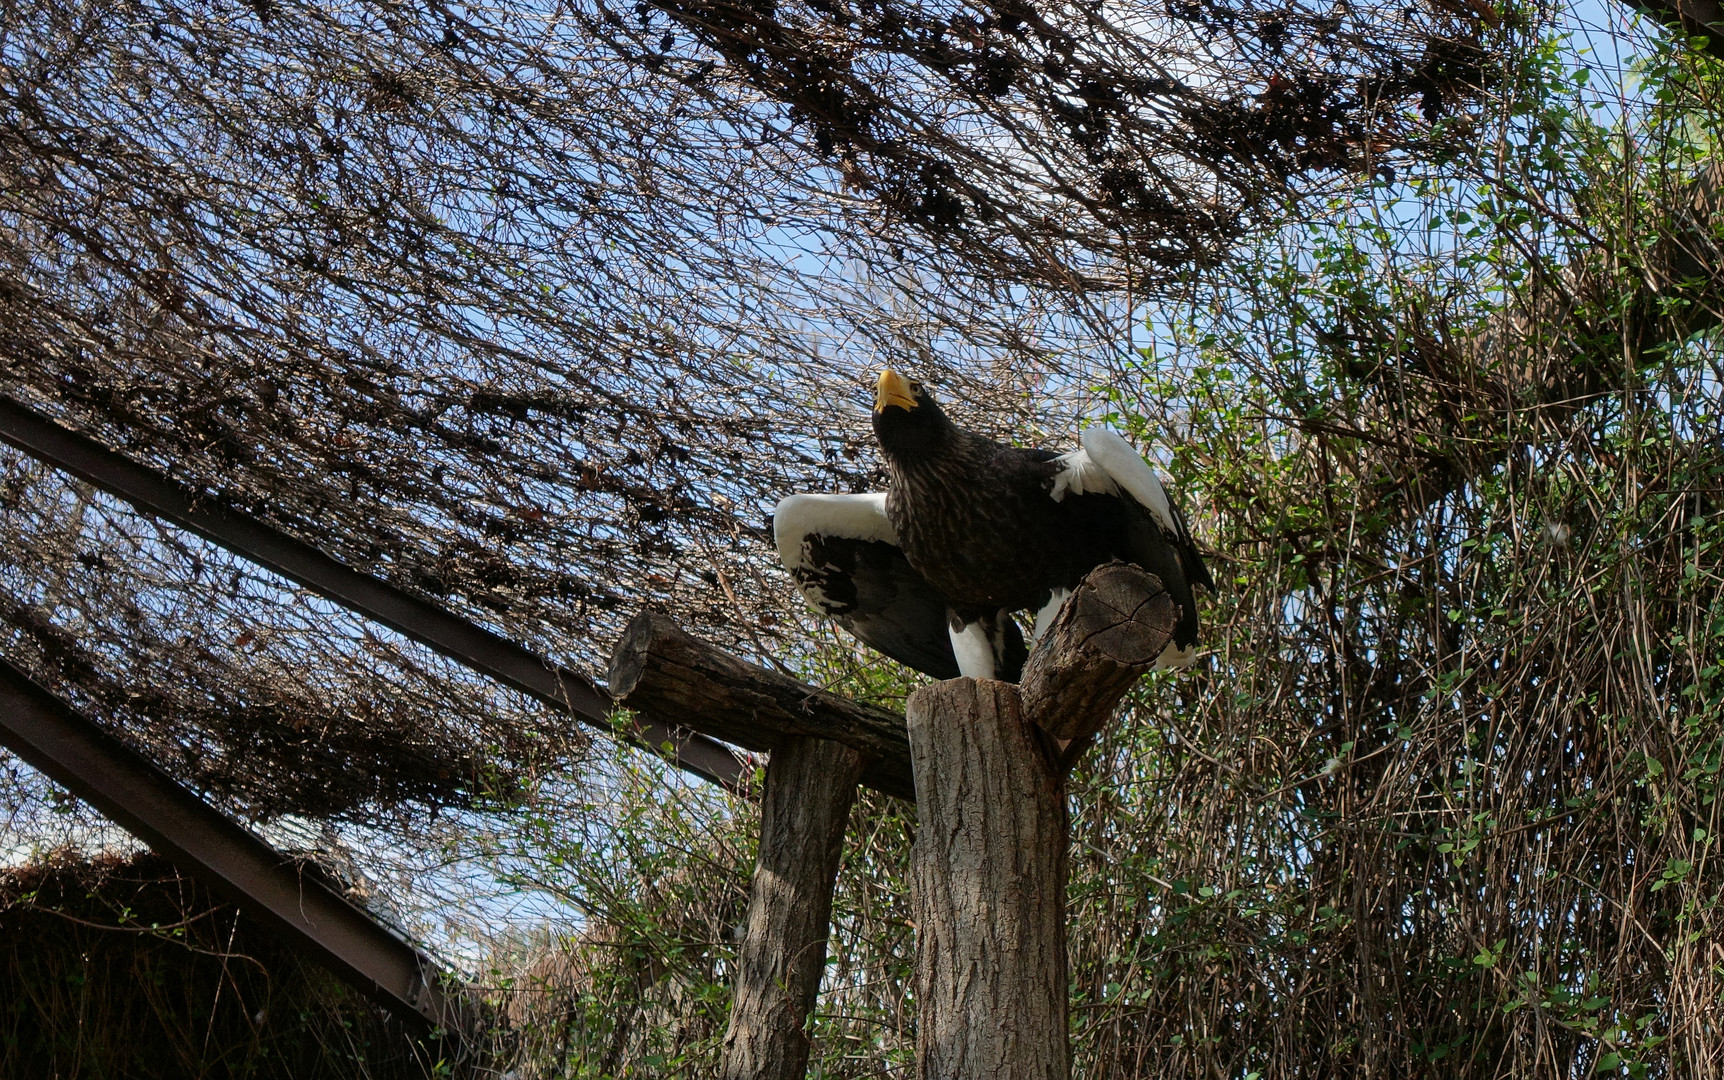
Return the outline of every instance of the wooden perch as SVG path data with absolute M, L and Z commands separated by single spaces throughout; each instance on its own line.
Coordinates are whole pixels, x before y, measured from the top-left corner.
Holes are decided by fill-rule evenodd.
M 844 744 L 860 752 L 869 762 L 860 782 L 899 798 L 915 799 L 904 719 L 886 710 L 854 702 L 737 658 L 686 633 L 664 612 L 646 609 L 630 623 L 613 652 L 608 675 L 610 694 L 626 706 L 752 750 L 774 750 L 786 736 L 811 736 Z
M 1023 716 L 1016 686 L 999 681 L 958 678 L 923 687 L 909 698 L 908 720 L 917 773 L 918 823 L 910 874 L 913 919 L 917 930 L 916 996 L 921 1009 L 917 1033 L 917 1075 L 923 1080 L 1065 1080 L 1069 1076 L 1068 995 L 1063 894 L 1066 886 L 1067 826 L 1063 776 L 1047 737 Z
M 920 821 L 911 877 L 919 940 L 916 984 L 924 1012 L 918 1038 L 919 1075 L 930 1080 L 1064 1080 L 1069 1074 L 1064 900 L 1067 838 L 1063 761 L 1054 741 L 1084 740 L 1101 728 L 1137 677 L 1156 662 L 1180 613 L 1155 576 L 1118 562 L 1094 570 L 1064 607 L 1027 663 L 1022 686 L 988 680 L 949 679 L 911 695 L 908 722 L 741 660 L 690 636 L 663 613 L 648 609 L 633 619 L 612 655 L 608 685 L 618 702 L 753 750 L 770 750 L 762 834 L 721 1071 L 725 1080 L 799 1080 L 808 1057 L 805 1023 L 817 995 L 834 877 L 856 779 L 899 797 L 917 798 Z
M 1062 743 L 1088 737 L 1107 723 L 1119 701 L 1142 674 L 1151 668 L 1168 643 L 1181 612 L 1158 578 L 1131 564 L 1114 562 L 1093 570 L 1059 612 L 1028 661 L 1019 685 L 1024 715 Z
M 814 1008 L 825 963 L 832 897 L 849 810 L 859 780 L 901 798 L 913 799 L 907 734 L 902 719 L 884 710 L 855 703 L 746 662 L 688 635 L 663 612 L 647 609 L 632 621 L 613 652 L 608 678 L 611 694 L 619 701 L 731 743 L 772 752 L 766 771 L 758 858 L 737 962 L 731 1013 L 724 1038 L 720 1074 L 722 1080 L 803 1080 L 809 1051 L 806 1020 Z
M 1118 702 L 1167 645 L 1180 613 L 1156 576 L 1117 562 L 1097 569 L 1076 590 L 1030 657 L 1021 685 L 959 678 L 924 687 L 909 698 L 907 712 L 917 792 L 918 828 L 911 870 L 912 907 L 917 928 L 918 1076 L 924 1080 L 1068 1080 L 1070 1069 L 1064 903 L 1068 838 L 1064 780 L 1066 766 L 1053 741 L 1085 739 L 1106 723 Z

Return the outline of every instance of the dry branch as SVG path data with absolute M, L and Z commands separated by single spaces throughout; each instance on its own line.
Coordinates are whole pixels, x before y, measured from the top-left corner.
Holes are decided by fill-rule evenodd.
M 631 622 L 613 652 L 608 677 L 610 692 L 627 706 L 752 750 L 774 750 L 786 737 L 809 736 L 831 740 L 856 749 L 870 762 L 861 782 L 898 798 L 914 799 L 907 740 L 902 719 L 885 710 L 847 700 L 743 660 L 692 637 L 663 612 L 647 608 Z
M 1724 56 L 1724 7 L 1715 0 L 1631 0 L 1634 6 L 1649 14 L 1672 30 L 1691 38 L 1704 38 L 1707 51 L 1714 56 Z

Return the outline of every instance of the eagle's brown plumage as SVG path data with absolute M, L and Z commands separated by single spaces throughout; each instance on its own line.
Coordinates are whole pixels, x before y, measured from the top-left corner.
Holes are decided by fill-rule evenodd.
M 1146 463 L 1118 436 L 1099 428 L 1085 434 L 1084 449 L 1066 455 L 1003 445 L 952 424 L 926 389 L 888 369 L 879 380 L 873 420 L 891 483 L 883 499 L 878 495 L 788 497 L 777 508 L 775 526 L 781 556 L 809 600 L 878 649 L 938 678 L 953 673 L 1016 680 L 1028 653 L 1012 614 L 1029 608 L 1046 616 L 1093 568 L 1116 559 L 1132 562 L 1158 576 L 1182 612 L 1164 663 L 1189 664 L 1198 629 L 1192 587 L 1214 587 L 1179 513 Z

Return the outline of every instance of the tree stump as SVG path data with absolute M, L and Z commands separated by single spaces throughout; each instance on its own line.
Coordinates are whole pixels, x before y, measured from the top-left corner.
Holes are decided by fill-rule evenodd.
M 759 856 L 753 881 L 721 1071 L 724 1080 L 800 1080 L 809 1050 L 805 1027 L 824 969 L 831 900 L 846 820 L 858 779 L 895 794 L 916 796 L 920 820 L 910 879 L 918 929 L 919 1075 L 927 1080 L 1066 1080 L 1070 1072 L 1064 904 L 1068 833 L 1063 779 L 1068 759 L 1110 716 L 1118 701 L 1167 644 L 1179 613 L 1156 578 L 1131 565 L 1113 564 L 1095 570 L 1069 600 L 1027 664 L 1023 685 L 960 678 L 922 688 L 908 702 L 909 740 L 892 714 L 844 700 L 740 660 L 690 637 L 661 612 L 642 612 L 613 652 L 609 684 L 614 697 L 755 749 L 770 749 Z M 1063 758 L 1058 743 L 1078 739 Z
M 1063 896 L 1066 881 L 1067 827 L 1063 780 L 1051 741 L 1024 717 L 1015 685 L 960 677 L 923 688 L 910 698 L 908 717 L 918 796 L 918 827 L 911 867 L 911 888 L 917 933 L 918 1075 L 926 1080 L 1064 1080 L 1069 1075 L 1067 967 Z
M 1181 612 L 1158 579 L 1130 563 L 1114 562 L 1093 570 L 1058 613 L 1026 663 L 1019 685 L 1025 711 L 1032 721 L 1062 743 L 1085 739 L 1110 721 L 1118 702 L 1142 674 L 1151 669 L 1171 638 L 1171 631 Z
M 1158 579 L 1134 566 L 1114 563 L 1095 570 L 1067 603 L 1029 660 L 1021 686 L 989 680 L 955 679 L 924 687 L 911 696 L 907 710 L 919 822 L 910 876 L 918 936 L 916 987 L 921 1009 L 917 1043 L 918 1076 L 924 1080 L 1067 1080 L 1070 1074 L 1065 906 L 1068 828 L 1064 781 L 1066 763 L 1055 740 L 1085 740 L 1106 722 L 1121 697 L 1168 643 L 1179 614 Z

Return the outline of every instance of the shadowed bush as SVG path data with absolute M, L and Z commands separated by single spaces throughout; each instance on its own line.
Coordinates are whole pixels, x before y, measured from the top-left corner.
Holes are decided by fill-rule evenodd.
M 414 1078 L 437 1075 L 433 1053 L 367 1000 L 297 953 L 291 946 L 150 852 L 127 859 L 57 859 L 0 873 L 0 1077 L 156 1078 Z

